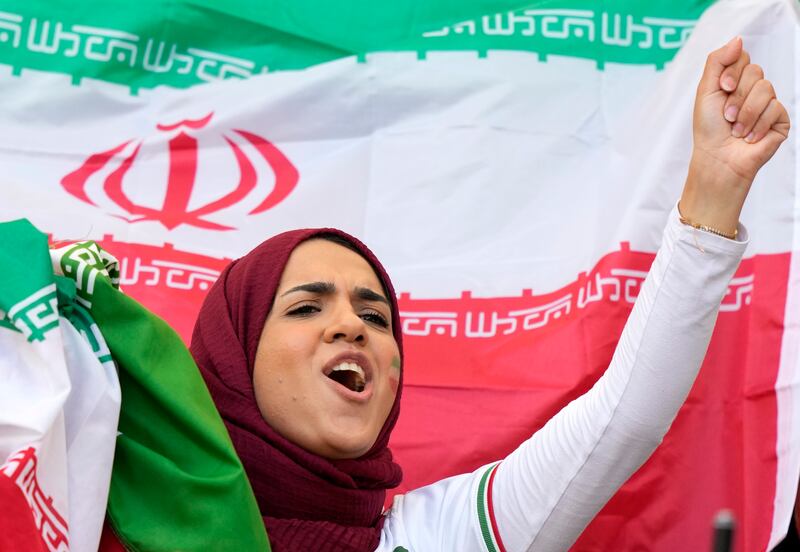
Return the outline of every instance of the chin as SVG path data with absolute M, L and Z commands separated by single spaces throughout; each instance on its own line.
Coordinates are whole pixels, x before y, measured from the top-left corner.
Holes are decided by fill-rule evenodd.
M 339 435 L 326 439 L 322 447 L 323 451 L 317 452 L 323 456 L 330 459 L 355 459 L 367 453 L 371 448 L 376 440 L 377 436 L 355 438 L 351 435 Z

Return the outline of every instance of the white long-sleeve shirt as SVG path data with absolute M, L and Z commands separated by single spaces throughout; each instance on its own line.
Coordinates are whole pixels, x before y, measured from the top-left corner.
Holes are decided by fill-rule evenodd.
M 401 552 L 450 551 L 467 552 L 562 551 L 568 549 L 611 496 L 647 459 L 662 440 L 690 390 L 704 358 L 716 320 L 719 306 L 747 245 L 747 231 L 740 225 L 738 242 L 681 225 L 675 208 L 665 228 L 662 245 L 638 296 L 607 371 L 588 392 L 569 404 L 505 459 L 470 473 L 451 477 L 396 497 L 386 516 L 378 552 Z

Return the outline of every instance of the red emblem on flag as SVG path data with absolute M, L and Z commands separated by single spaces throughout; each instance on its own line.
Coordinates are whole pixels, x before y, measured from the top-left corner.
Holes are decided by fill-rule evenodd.
M 223 196 L 203 205 L 189 208 L 195 185 L 198 155 L 198 139 L 188 134 L 186 130 L 199 130 L 209 123 L 214 114 L 210 113 L 203 118 L 195 120 L 185 120 L 172 124 L 157 124 L 158 131 L 172 133 L 178 131 L 169 141 L 169 167 L 166 189 L 162 206 L 158 208 L 137 203 L 123 189 L 123 180 L 139 154 L 143 141 L 139 140 L 131 152 L 105 177 L 102 187 L 103 192 L 110 201 L 130 216 L 121 217 L 130 222 L 157 221 L 170 230 L 183 224 L 211 230 L 230 230 L 234 228 L 208 220 L 207 216 L 232 206 L 250 196 L 257 189 L 258 175 L 253 163 L 239 144 L 228 136 L 223 135 L 234 157 L 239 170 L 239 182 Z M 232 131 L 253 148 L 274 172 L 274 187 L 248 214 L 255 215 L 270 209 L 285 199 L 296 186 L 299 176 L 297 169 L 281 151 L 265 138 L 250 132 L 236 129 Z M 98 206 L 87 194 L 87 183 L 91 177 L 103 169 L 129 147 L 135 140 L 129 140 L 109 150 L 91 155 L 81 167 L 64 177 L 60 182 L 65 190 L 78 199 L 91 205 Z

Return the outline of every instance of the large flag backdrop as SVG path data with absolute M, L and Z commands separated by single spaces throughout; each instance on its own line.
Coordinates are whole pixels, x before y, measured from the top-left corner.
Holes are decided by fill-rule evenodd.
M 798 13 L 794 0 L 701 0 L 370 2 L 205 0 L 80 3 L 2 0 L 0 6 L 0 220 L 26 217 L 55 240 L 95 239 L 120 260 L 120 287 L 164 318 L 188 340 L 200 301 L 225 264 L 277 231 L 304 226 L 337 226 L 365 240 L 389 268 L 400 295 L 407 354 L 403 412 L 391 444 L 406 474 L 399 493 L 501 457 L 597 380 L 611 357 L 615 343 L 660 241 L 660 231 L 681 190 L 691 148 L 691 104 L 705 55 L 739 33 L 797 122 Z M 710 546 L 712 517 L 719 508 L 731 508 L 739 521 L 738 550 L 766 550 L 782 538 L 791 513 L 800 469 L 800 326 L 800 205 L 797 140 L 793 135 L 758 177 L 742 217 L 752 236 L 746 258 L 730 285 L 702 373 L 663 444 L 587 528 L 574 550 L 702 550 Z

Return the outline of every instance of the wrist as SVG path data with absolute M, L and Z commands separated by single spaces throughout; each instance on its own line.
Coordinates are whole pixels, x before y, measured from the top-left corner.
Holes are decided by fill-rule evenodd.
M 691 160 L 685 186 L 679 203 L 682 216 L 696 224 L 714 228 L 726 234 L 733 234 L 738 226 L 739 218 L 752 181 L 734 174 L 725 166 L 707 159 L 695 152 Z

